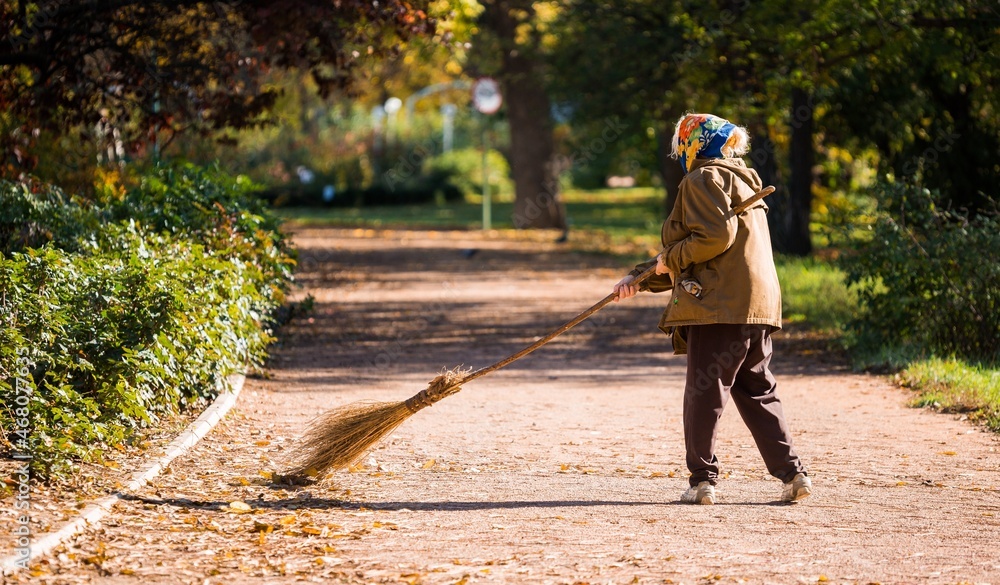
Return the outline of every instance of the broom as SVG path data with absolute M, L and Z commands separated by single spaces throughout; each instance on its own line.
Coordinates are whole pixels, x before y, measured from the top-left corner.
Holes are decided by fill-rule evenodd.
M 613 292 L 557 329 L 520 351 L 498 362 L 471 372 L 457 368 L 446 371 L 434 378 L 427 387 L 405 401 L 397 402 L 378 402 L 366 401 L 351 403 L 320 415 L 311 422 L 289 458 L 290 466 L 281 476 L 291 479 L 320 476 L 331 470 L 347 467 L 406 420 L 420 410 L 460 391 L 461 386 L 504 367 L 536 350 L 597 312 L 616 299 L 618 295 Z M 768 186 L 732 210 L 727 219 L 732 219 L 775 190 L 774 186 Z M 633 284 L 638 285 L 655 274 L 655 264 L 634 279 Z

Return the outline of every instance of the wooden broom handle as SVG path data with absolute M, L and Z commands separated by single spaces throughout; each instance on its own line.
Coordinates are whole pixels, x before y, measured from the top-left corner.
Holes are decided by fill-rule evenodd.
M 454 385 L 460 386 L 480 377 L 502 368 L 525 356 L 546 344 L 555 338 L 588 318 L 616 299 L 618 293 L 612 292 L 601 300 L 552 332 L 516 353 L 504 359 L 493 364 L 474 371 L 465 376 Z M 754 204 L 775 191 L 774 186 L 768 186 L 763 189 L 736 207 L 732 209 L 727 221 L 739 215 L 748 209 Z M 633 280 L 633 284 L 638 285 L 647 280 L 655 274 L 656 265 L 654 264 L 639 275 Z

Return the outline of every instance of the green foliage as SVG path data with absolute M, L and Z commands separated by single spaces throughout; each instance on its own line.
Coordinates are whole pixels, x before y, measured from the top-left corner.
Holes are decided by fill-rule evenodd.
M 54 240 L 64 247 L 75 249 L 83 236 L 96 230 L 99 219 L 99 215 L 69 200 L 62 191 L 51 186 L 31 181 L 24 183 L 13 183 L 4 181 L 0 190 L 0 199 L 4 212 L 0 220 L 0 251 L 6 252 L 40 246 Z
M 482 195 L 483 181 L 482 149 L 467 148 L 443 153 L 428 159 L 424 165 L 425 172 L 432 175 L 440 174 L 448 177 L 448 181 L 453 184 L 465 197 Z M 498 201 L 513 201 L 513 186 L 510 178 L 510 167 L 502 154 L 495 150 L 490 150 L 487 155 L 488 173 L 491 196 Z
M 847 286 L 845 273 L 830 262 L 811 258 L 801 258 L 783 256 L 776 258 L 776 267 L 781 285 L 783 318 L 791 323 L 802 322 L 813 328 L 827 332 L 837 333 L 854 318 L 857 307 L 857 294 L 855 290 Z
M 184 166 L 157 167 L 139 179 L 139 186 L 120 197 L 105 192 L 103 201 L 85 208 L 53 189 L 0 181 L 0 206 L 21 209 L 18 215 L 0 219 L 0 233 L 8 233 L 25 220 L 44 238 L 7 238 L 0 262 L 0 394 L 0 425 L 5 431 L 3 450 L 31 453 L 33 470 L 46 478 L 71 470 L 72 459 L 100 460 L 103 452 L 127 439 L 136 429 L 156 423 L 159 418 L 213 397 L 222 378 L 250 364 L 260 363 L 270 339 L 269 315 L 284 299 L 294 262 L 275 221 L 248 192 L 250 185 L 216 171 Z M 29 433 L 18 433 L 25 425 L 13 424 L 27 415 Z M 82 220 L 71 226 L 65 218 Z
M 868 363 L 890 363 L 928 356 L 951 356 L 990 363 L 1000 362 L 1000 265 L 993 259 L 1000 248 L 1000 217 L 996 214 L 970 215 L 940 207 L 940 196 L 921 188 L 899 183 L 882 184 L 883 211 L 872 227 L 871 237 L 843 260 L 849 282 L 857 284 L 863 312 L 851 326 L 852 343 Z

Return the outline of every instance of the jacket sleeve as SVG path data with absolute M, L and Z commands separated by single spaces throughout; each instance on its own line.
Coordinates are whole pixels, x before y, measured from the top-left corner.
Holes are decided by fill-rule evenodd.
M 671 290 L 673 286 L 672 280 L 669 275 L 665 274 L 661 275 L 654 273 L 651 277 L 639 285 L 639 290 L 657 293 Z M 655 258 L 639 264 L 628 274 L 636 277 L 649 268 L 656 265 L 656 260 Z
M 665 254 L 665 262 L 674 274 L 681 274 L 690 266 L 708 261 L 729 249 L 735 242 L 738 223 L 730 220 L 731 198 L 716 177 L 706 173 L 694 181 L 685 181 L 679 194 L 678 204 L 683 206 L 683 216 L 686 229 L 690 232 L 686 238 L 668 245 Z

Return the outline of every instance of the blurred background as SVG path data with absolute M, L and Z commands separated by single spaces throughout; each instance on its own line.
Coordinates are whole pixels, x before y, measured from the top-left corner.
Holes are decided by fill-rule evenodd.
M 990 207 L 1000 173 L 1000 119 L 996 95 L 999 8 L 988 0 L 851 2 L 576 0 L 557 2 L 442 0 L 427 2 L 195 2 L 178 9 L 166 2 L 128 2 L 115 5 L 3 1 L 0 14 L 11 38 L 0 51 L 4 176 L 15 177 L 26 172 L 66 188 L 87 191 L 97 175 L 164 158 L 218 165 L 259 183 L 266 198 L 277 206 L 358 207 L 400 204 L 478 202 L 482 192 L 484 144 L 493 199 L 513 204 L 496 215 L 500 226 L 561 227 L 565 206 L 548 203 L 564 192 L 609 188 L 644 188 L 666 213 L 682 171 L 667 154 L 675 120 L 687 111 L 712 112 L 746 126 L 754 140 L 748 162 L 779 192 L 771 197 L 773 234 L 778 251 L 801 255 L 835 244 L 845 228 L 871 213 L 886 185 L 910 184 L 940 192 L 945 204 L 977 211 Z M 495 115 L 480 115 L 471 104 L 471 84 L 486 75 L 500 81 L 504 104 Z

